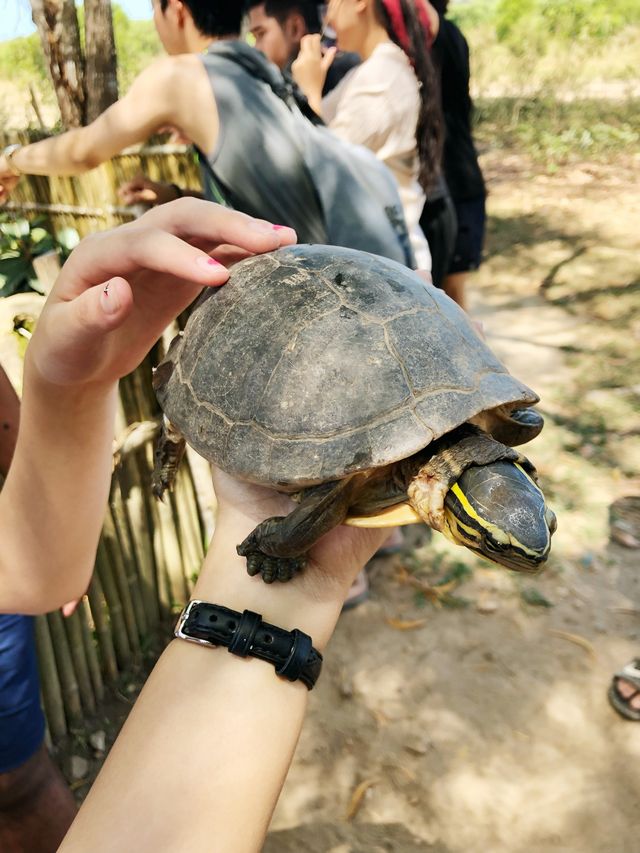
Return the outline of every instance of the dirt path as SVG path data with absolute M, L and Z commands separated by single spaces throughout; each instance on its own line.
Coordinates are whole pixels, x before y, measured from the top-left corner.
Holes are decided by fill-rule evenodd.
M 622 722 L 605 701 L 611 672 L 640 650 L 640 552 L 608 543 L 607 507 L 618 495 L 640 493 L 639 391 L 640 301 L 638 270 L 640 185 L 631 165 L 571 167 L 545 179 L 519 157 L 485 157 L 491 188 L 489 258 L 474 284 L 473 313 L 485 323 L 489 342 L 516 373 L 540 392 L 547 428 L 529 449 L 560 522 L 552 561 L 541 578 L 523 578 L 484 566 L 436 536 L 411 554 L 373 564 L 371 601 L 343 617 L 327 655 L 326 671 L 312 699 L 311 712 L 264 850 L 268 853 L 376 853 L 380 851 L 453 853 L 636 853 L 640 848 L 640 726 Z M 440 607 L 428 602 L 414 582 L 430 583 L 449 574 L 462 582 Z

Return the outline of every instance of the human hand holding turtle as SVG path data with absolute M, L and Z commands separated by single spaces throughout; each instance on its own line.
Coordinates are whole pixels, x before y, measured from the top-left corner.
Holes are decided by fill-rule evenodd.
M 269 517 L 286 515 L 295 505 L 289 497 L 270 488 L 241 481 L 214 467 L 213 480 L 217 503 L 216 529 L 191 598 L 213 601 L 236 610 L 250 609 L 261 613 L 264 619 L 286 629 L 299 628 L 310 635 L 318 649 L 323 650 L 331 635 L 350 586 L 359 571 L 389 535 L 386 529 L 358 529 L 339 525 L 317 541 L 309 550 L 306 570 L 298 575 L 295 583 L 265 585 L 246 573 L 244 558 L 238 555 L 236 546 L 258 525 Z

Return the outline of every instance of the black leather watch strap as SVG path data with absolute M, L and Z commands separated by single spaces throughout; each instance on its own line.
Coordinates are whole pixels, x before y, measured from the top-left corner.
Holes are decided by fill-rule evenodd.
M 277 674 L 291 681 L 301 680 L 310 691 L 320 674 L 323 659 L 321 654 L 313 647 L 311 637 L 299 630 L 288 631 L 262 621 L 261 615 L 248 610 L 241 613 L 222 606 L 196 600 L 188 603 L 178 621 L 175 631 L 175 637 L 206 645 L 227 647 L 229 652 L 242 657 L 251 656 L 269 662 L 275 666 Z

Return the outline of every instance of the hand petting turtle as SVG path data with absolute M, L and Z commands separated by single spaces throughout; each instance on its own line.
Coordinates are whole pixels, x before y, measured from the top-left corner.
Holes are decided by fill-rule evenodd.
M 7 612 L 39 613 L 52 610 L 83 594 L 89 584 L 111 480 L 117 380 L 139 363 L 167 325 L 206 285 L 216 286 L 228 280 L 227 268 L 210 260 L 210 252 L 221 260 L 269 250 L 295 241 L 295 233 L 198 199 L 185 198 L 151 211 L 136 222 L 83 240 L 64 266 L 42 312 L 26 354 L 20 427 L 16 450 L 0 500 L 0 607 Z M 38 537 L 33 537 L 33 518 L 38 517 Z
M 168 420 L 157 454 L 154 490 L 159 495 L 170 483 L 185 437 L 199 453 L 236 478 L 286 493 L 298 504 L 261 521 L 237 546 L 251 576 L 259 574 L 266 583 L 289 580 L 306 565 L 314 545 L 327 533 L 343 523 L 373 527 L 421 520 L 456 542 L 501 565 L 520 571 L 536 571 L 547 558 L 556 522 L 536 481 L 535 467 L 512 447 L 533 439 L 542 429 L 543 419 L 531 406 L 539 400 L 533 391 L 512 377 L 479 337 L 465 313 L 445 295 L 400 264 L 362 252 L 329 246 L 294 246 L 237 264 L 225 289 L 204 295 L 182 334 L 175 339 L 154 375 L 154 387 Z
M 112 384 L 137 366 L 170 322 L 191 303 L 204 286 L 216 287 L 228 281 L 229 273 L 223 263 L 249 254 L 269 251 L 295 242 L 295 232 L 202 200 L 184 198 L 150 211 L 134 222 L 110 231 L 98 233 L 83 240 L 67 261 L 45 305 L 29 348 L 29 362 L 47 381 L 63 385 L 81 383 Z

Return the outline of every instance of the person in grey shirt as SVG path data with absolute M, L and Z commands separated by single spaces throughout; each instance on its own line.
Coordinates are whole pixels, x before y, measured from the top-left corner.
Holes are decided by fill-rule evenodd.
M 363 148 L 336 140 L 315 116 L 293 82 L 259 52 L 237 38 L 242 20 L 241 11 L 191 0 L 184 7 L 192 17 L 180 32 L 172 16 L 172 0 L 157 0 L 155 22 L 167 51 L 198 53 L 197 62 L 206 71 L 209 87 L 200 112 L 202 119 L 216 117 L 218 129 L 214 142 L 204 145 L 193 137 L 200 161 L 204 196 L 242 211 L 294 227 L 300 241 L 346 246 L 379 254 L 415 266 L 394 178 Z M 138 177 L 121 188 L 121 196 L 126 203 L 169 200 L 179 194 L 198 194 Z M 190 70 L 201 85 L 202 71 Z
M 305 103 L 285 77 L 262 54 L 241 41 L 215 41 L 201 57 L 215 95 L 220 127 L 216 148 L 208 155 L 199 150 L 205 195 L 209 198 L 222 198 L 233 207 L 255 216 L 278 220 L 295 228 L 300 241 L 346 246 L 379 254 L 410 265 L 412 261 L 400 201 L 392 175 L 366 148 L 341 141 L 325 127 L 314 123 L 304 115 Z M 260 156 L 246 156 L 251 152 L 259 152 Z
M 131 145 L 143 142 L 162 128 L 172 124 L 197 147 L 205 174 L 205 197 L 223 202 L 245 213 L 295 228 L 299 240 L 338 245 L 369 251 L 413 266 L 402 209 L 392 175 L 367 151 L 335 140 L 329 132 L 305 117 L 311 110 L 263 55 L 239 40 L 243 5 L 207 0 L 154 0 L 154 22 L 168 56 L 155 61 L 135 79 L 127 94 L 87 126 L 26 146 L 12 146 L 0 156 L 0 203 L 6 199 L 21 174 L 74 175 L 96 166 Z M 125 202 L 151 201 L 162 203 L 185 193 L 176 186 L 157 184 L 141 179 L 121 188 Z

